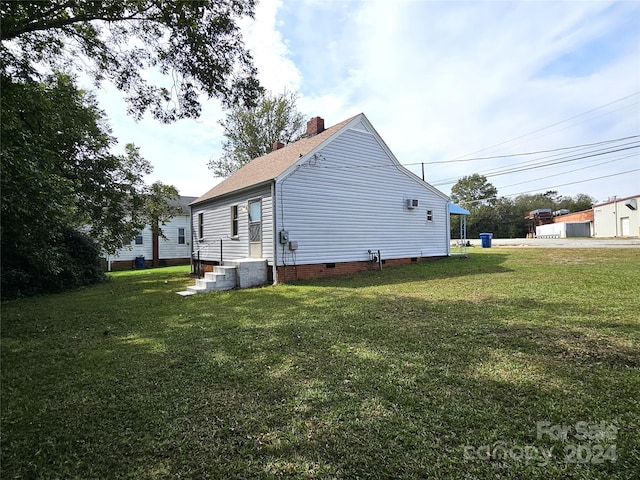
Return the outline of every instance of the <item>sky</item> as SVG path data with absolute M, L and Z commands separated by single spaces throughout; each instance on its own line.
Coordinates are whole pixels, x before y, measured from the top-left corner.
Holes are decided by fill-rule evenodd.
M 363 112 L 400 162 L 421 177 L 424 163 L 425 180 L 447 194 L 460 177 L 481 173 L 498 189 L 498 196 L 512 197 L 525 193 L 543 193 L 551 189 L 566 197 L 586 193 L 598 201 L 640 194 L 640 44 L 640 1 L 488 1 L 352 0 L 260 0 L 254 19 L 241 20 L 245 44 L 252 54 L 263 86 L 273 92 L 298 91 L 298 108 L 307 118 L 322 116 L 327 127 Z M 207 161 L 222 154 L 223 131 L 218 122 L 226 115 L 217 99 L 204 101 L 201 118 L 164 125 L 148 117 L 138 122 L 127 116 L 121 94 L 105 84 L 97 96 L 120 143 L 134 142 L 155 168 L 149 179 L 175 185 L 183 196 L 200 196 L 221 181 L 207 167 Z

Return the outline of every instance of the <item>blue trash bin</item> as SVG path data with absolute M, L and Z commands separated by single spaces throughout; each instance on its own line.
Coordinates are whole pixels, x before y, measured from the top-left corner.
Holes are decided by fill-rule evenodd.
M 492 233 L 480 233 L 481 244 L 482 248 L 491 248 L 491 245 Z
M 145 257 L 143 256 L 138 256 L 135 261 L 136 269 L 144 269 L 146 266 L 145 261 Z

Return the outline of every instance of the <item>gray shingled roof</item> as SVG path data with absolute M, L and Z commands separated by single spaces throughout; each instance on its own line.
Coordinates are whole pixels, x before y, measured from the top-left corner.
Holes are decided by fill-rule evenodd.
M 170 202 L 170 205 L 179 208 L 181 212 L 180 215 L 190 215 L 190 204 L 197 199 L 197 197 L 189 196 L 179 196 L 177 200 Z
M 335 134 L 356 117 L 354 116 L 326 129 L 317 135 L 303 138 L 295 142 L 261 157 L 256 158 L 194 201 L 192 205 L 240 190 L 267 182 L 276 178 L 296 163 L 299 159 L 315 149 Z

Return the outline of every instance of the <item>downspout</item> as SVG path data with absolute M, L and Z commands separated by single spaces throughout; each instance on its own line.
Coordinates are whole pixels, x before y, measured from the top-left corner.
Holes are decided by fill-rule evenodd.
M 277 282 L 278 244 L 277 239 L 277 221 L 276 214 L 277 216 L 276 193 L 276 182 L 275 178 L 271 184 L 272 212 L 272 241 L 273 263 L 272 269 L 273 285 L 275 286 Z

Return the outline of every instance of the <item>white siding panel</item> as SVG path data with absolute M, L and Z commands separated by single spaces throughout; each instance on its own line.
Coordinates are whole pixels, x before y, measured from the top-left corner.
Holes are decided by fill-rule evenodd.
M 146 227 L 142 230 L 143 244 L 141 245 L 135 245 L 135 239 L 117 251 L 114 255 L 109 258 L 113 261 L 122 261 L 133 260 L 139 256 L 144 256 L 146 260 L 151 260 L 153 256 L 152 243 L 152 233 L 150 227 Z
M 278 228 L 288 230 L 292 241 L 298 241 L 298 250 L 294 254 L 286 250 L 286 257 L 278 262 L 304 264 L 368 260 L 368 250 L 381 250 L 382 259 L 446 255 L 448 251 L 447 201 L 412 176 L 407 174 L 391 160 L 374 135 L 359 130 L 347 130 L 279 184 L 276 193 L 283 204 L 284 215 L 277 214 Z M 405 207 L 408 198 L 419 199 L 419 206 L 411 211 Z M 433 222 L 427 222 L 427 210 L 433 210 Z
M 263 257 L 272 259 L 266 255 L 272 254 L 272 213 L 271 190 L 269 185 L 208 202 L 201 205 L 197 205 L 192 207 L 194 258 L 200 253 L 200 259 L 208 261 L 220 261 L 220 240 L 222 240 L 223 260 L 235 260 L 249 257 L 248 220 L 248 212 L 242 211 L 247 205 L 248 200 L 262 198 L 263 248 Z M 236 239 L 231 239 L 231 208 L 234 204 L 238 206 L 238 235 Z M 198 218 L 200 213 L 203 213 L 204 235 L 203 239 L 198 239 Z
M 173 218 L 164 225 L 160 226 L 166 239 L 159 238 L 159 259 L 189 258 L 191 251 L 191 241 L 190 220 L 190 216 L 178 216 Z M 178 244 L 178 228 L 185 228 L 185 244 Z
M 594 212 L 594 237 L 603 237 L 610 238 L 616 236 L 616 224 L 617 218 L 615 214 L 616 204 L 612 202 L 612 204 L 598 206 L 593 208 Z

